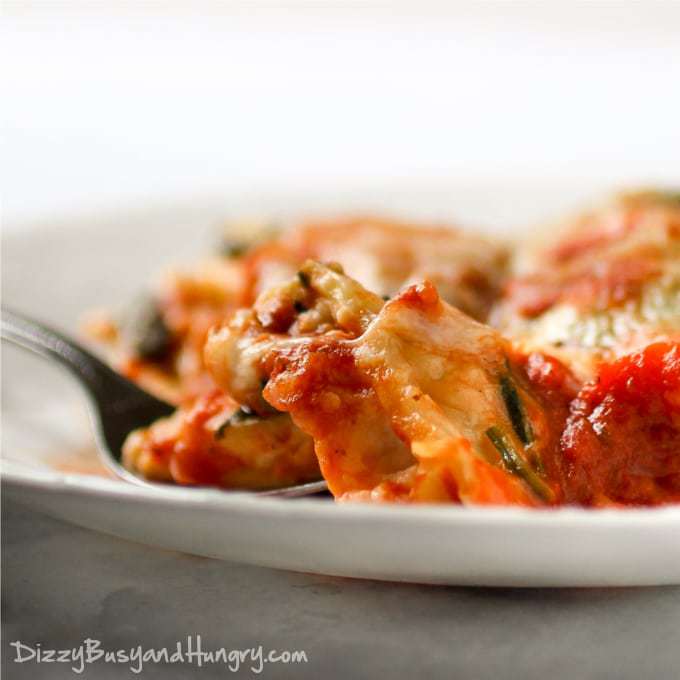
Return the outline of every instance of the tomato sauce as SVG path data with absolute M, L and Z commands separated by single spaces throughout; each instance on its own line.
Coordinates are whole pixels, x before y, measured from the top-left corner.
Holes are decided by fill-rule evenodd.
M 561 440 L 561 449 L 567 472 L 564 491 L 567 502 L 589 505 L 625 504 L 650 505 L 680 501 L 680 343 L 654 343 L 640 351 L 601 367 L 597 381 L 585 386 L 574 401 Z
M 656 257 L 644 257 L 637 253 L 634 257 L 606 260 L 593 264 L 589 262 L 586 271 L 579 270 L 556 277 L 552 271 L 519 277 L 508 282 L 505 289 L 505 297 L 519 314 L 529 318 L 538 316 L 557 304 L 566 303 L 581 309 L 605 310 L 623 303 L 638 296 L 646 283 L 660 275 L 661 271 Z
M 569 369 L 556 358 L 537 352 L 526 355 L 517 355 L 512 358 L 513 364 L 523 372 L 528 390 L 536 400 L 538 408 L 529 411 L 537 439 L 540 443 L 540 452 L 535 452 L 540 458 L 540 464 L 544 471 L 546 479 L 553 491 L 555 504 L 560 504 L 565 502 L 564 485 L 564 472 L 563 461 L 560 449 L 560 438 L 570 411 L 570 405 L 579 392 L 580 384 Z
M 230 456 L 217 444 L 212 430 L 206 426 L 209 420 L 220 414 L 226 415 L 235 408 L 233 400 L 217 389 L 209 394 L 199 398 L 188 414 L 183 424 L 181 435 L 177 438 L 170 463 L 170 469 L 175 481 L 185 484 L 219 485 L 221 479 L 240 464 L 237 458 Z

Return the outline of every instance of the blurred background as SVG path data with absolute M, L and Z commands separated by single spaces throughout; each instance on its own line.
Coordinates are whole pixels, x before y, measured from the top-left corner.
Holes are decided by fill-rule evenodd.
M 24 222 L 197 193 L 275 188 L 316 189 L 390 181 L 543 179 L 617 184 L 680 183 L 680 1 L 612 2 L 345 2 L 285 3 L 151 0 L 132 2 L 88 0 L 38 2 L 4 0 L 3 9 L 4 224 L 10 229 Z

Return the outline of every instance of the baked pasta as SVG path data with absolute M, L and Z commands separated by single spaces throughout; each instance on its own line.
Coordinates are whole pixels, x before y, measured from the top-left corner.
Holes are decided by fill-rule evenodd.
M 229 242 L 224 255 L 187 273 L 168 276 L 131 326 L 109 324 L 106 329 L 122 372 L 177 404 L 177 413 L 129 436 L 123 452 L 127 467 L 150 479 L 242 489 L 270 489 L 323 478 L 339 501 L 423 502 L 546 507 L 570 504 L 589 506 L 655 505 L 680 501 L 680 195 L 650 192 L 623 196 L 566 223 L 557 239 L 529 250 L 524 244 L 512 248 L 452 229 L 365 218 L 303 224 L 253 243 Z

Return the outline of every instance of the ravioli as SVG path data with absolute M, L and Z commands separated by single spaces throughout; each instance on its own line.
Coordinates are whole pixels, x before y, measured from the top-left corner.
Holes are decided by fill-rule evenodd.
M 523 262 L 517 273 L 506 282 L 504 293 L 492 314 L 492 323 L 527 348 L 549 351 L 563 358 L 585 378 L 592 377 L 597 364 L 602 361 L 611 361 L 655 341 L 680 338 L 680 198 L 672 193 L 646 192 L 623 195 L 598 209 L 587 213 L 566 224 L 560 239 L 529 254 L 525 251 L 517 258 Z
M 418 500 L 537 505 L 555 501 L 556 494 L 542 474 L 540 460 L 543 427 L 540 408 L 514 377 L 510 345 L 495 330 L 479 323 L 442 301 L 432 283 L 413 284 L 386 304 L 339 271 L 311 261 L 303 266 L 297 279 L 266 294 L 252 308 L 209 337 L 206 352 L 207 362 L 220 386 L 249 407 L 263 412 L 268 405 L 290 414 L 298 427 L 313 437 L 322 472 L 335 496 L 344 499 Z M 306 311 L 284 316 L 271 315 L 268 310 L 290 308 L 290 300 L 302 300 Z M 316 321 L 311 327 L 305 324 L 310 316 Z M 529 413 L 536 422 L 529 425 Z
M 653 505 L 680 502 L 680 196 L 665 191 L 623 195 L 566 223 L 560 236 L 542 244 L 518 243 L 511 254 L 504 245 L 448 228 L 367 217 L 307 222 L 249 243 L 231 236 L 223 255 L 186 273 L 170 273 L 130 327 L 107 327 L 124 373 L 179 405 L 176 414 L 128 436 L 123 463 L 146 479 L 242 489 L 271 489 L 323 478 L 339 501 L 516 505 L 533 507 Z

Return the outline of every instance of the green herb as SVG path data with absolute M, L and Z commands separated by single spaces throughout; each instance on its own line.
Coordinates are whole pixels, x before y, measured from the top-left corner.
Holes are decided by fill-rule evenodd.
M 294 303 L 294 308 L 297 313 L 302 313 L 308 311 L 308 308 L 301 302 L 296 300 Z
M 235 258 L 243 256 L 249 249 L 251 244 L 242 241 L 226 240 L 221 244 L 220 251 L 224 257 Z
M 663 191 L 659 192 L 660 198 L 664 201 L 672 203 L 680 203 L 680 191 L 669 190 L 671 191 Z
M 122 327 L 123 342 L 140 359 L 152 361 L 161 361 L 167 358 L 172 348 L 173 342 L 172 332 L 165 323 L 159 304 L 153 297 L 146 295 L 136 300 L 129 308 L 123 320 Z
M 297 276 L 302 286 L 306 288 L 310 288 L 311 282 L 309 275 L 305 272 L 301 270 L 297 272 Z
M 219 426 L 215 432 L 215 439 L 221 439 L 225 434 L 227 428 L 237 424 L 258 419 L 259 416 L 246 406 L 242 406 L 236 411 Z
M 512 444 L 505 436 L 499 428 L 492 427 L 486 430 L 486 434 L 494 446 L 498 451 L 505 466 L 508 471 L 524 480 L 530 487 L 534 493 L 544 500 L 550 502 L 554 499 L 554 495 L 551 489 L 527 464 L 515 450 Z
M 218 427 L 214 434 L 214 439 L 218 440 L 223 438 L 227 429 L 231 424 L 231 418 L 229 418 Z
M 524 445 L 532 443 L 534 436 L 533 430 L 530 422 L 526 415 L 524 407 L 518 392 L 510 375 L 504 375 L 500 380 L 501 392 L 512 426 L 515 432 Z

